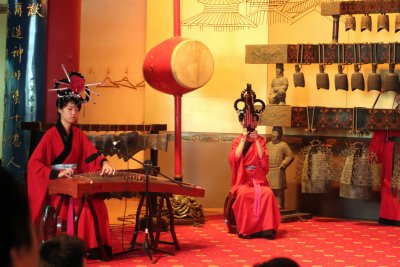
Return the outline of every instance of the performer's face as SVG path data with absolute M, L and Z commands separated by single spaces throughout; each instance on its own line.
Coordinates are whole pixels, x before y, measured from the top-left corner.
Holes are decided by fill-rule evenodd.
M 60 112 L 61 120 L 68 123 L 75 123 L 78 119 L 79 115 L 79 111 L 80 112 L 78 108 L 73 102 L 69 102 L 64 108 L 60 109 L 58 109 L 59 114 Z

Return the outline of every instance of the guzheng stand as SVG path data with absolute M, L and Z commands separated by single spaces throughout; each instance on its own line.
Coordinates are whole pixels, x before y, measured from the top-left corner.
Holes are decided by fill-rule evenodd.
M 154 240 L 153 227 L 153 219 L 154 215 L 149 190 L 149 176 L 150 170 L 155 172 L 172 182 L 187 190 L 182 184 L 174 180 L 163 174 L 152 166 L 152 161 L 147 159 L 144 163 L 132 157 L 121 151 L 117 144 L 114 149 L 120 154 L 129 158 L 142 165 L 145 171 L 146 178 L 145 179 L 146 184 L 145 191 L 140 200 L 137 209 L 134 233 L 131 242 L 130 248 L 127 252 L 135 251 L 140 248 L 135 248 L 136 241 L 139 230 L 140 218 L 140 213 L 143 206 L 143 202 L 145 201 L 145 223 L 146 221 L 145 234 L 143 248 L 146 253 L 149 257 L 152 263 L 154 263 L 152 256 L 155 252 L 159 251 L 170 255 L 174 255 L 173 253 L 163 250 L 157 248 L 158 243 L 173 244 L 178 251 L 180 248 L 176 235 L 174 225 L 173 209 L 169 199 L 171 193 L 152 193 L 152 197 L 160 196 L 160 201 L 158 205 L 156 228 L 156 237 Z M 160 241 L 161 221 L 161 213 L 164 202 L 165 199 L 169 214 L 170 230 L 173 241 L 174 242 Z
M 152 256 L 156 251 L 159 251 L 171 255 L 175 254 L 162 250 L 155 247 L 155 242 L 152 230 L 152 223 L 153 217 L 152 206 L 150 202 L 149 185 L 149 174 L 150 170 L 149 169 L 152 165 L 151 160 L 147 160 L 142 164 L 145 170 L 145 181 L 146 185 L 145 189 L 145 193 L 141 198 L 137 211 L 136 216 L 136 221 L 134 234 L 131 242 L 130 251 L 136 250 L 141 248 L 134 248 L 139 228 L 140 215 L 141 209 L 143 205 L 144 198 L 146 202 L 145 211 L 145 221 L 146 223 L 144 240 L 143 245 L 143 249 L 148 256 L 151 262 L 154 263 Z M 161 214 L 158 214 L 157 219 L 157 223 L 156 230 L 158 239 L 159 237 L 159 233 L 160 229 L 159 224 L 159 219 L 161 216 Z

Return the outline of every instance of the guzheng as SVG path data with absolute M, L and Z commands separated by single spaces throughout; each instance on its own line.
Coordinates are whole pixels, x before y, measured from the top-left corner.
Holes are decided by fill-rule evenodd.
M 85 195 L 92 195 L 98 193 L 138 192 L 145 192 L 146 188 L 146 175 L 137 173 L 118 171 L 113 175 L 105 175 L 101 176 L 99 172 L 93 172 L 76 175 L 70 178 L 61 178 L 50 180 L 48 187 L 48 195 L 63 194 L 68 195 L 74 198 L 80 198 Z M 195 197 L 204 197 L 206 189 L 189 183 L 175 183 L 163 177 L 149 175 L 149 192 L 156 193 L 166 193 L 183 195 Z

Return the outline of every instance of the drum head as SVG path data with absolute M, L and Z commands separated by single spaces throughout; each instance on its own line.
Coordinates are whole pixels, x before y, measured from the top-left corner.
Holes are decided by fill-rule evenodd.
M 209 49 L 201 42 L 194 40 L 184 40 L 177 45 L 174 50 L 171 59 L 171 67 L 175 80 L 180 86 L 191 89 L 196 89 L 206 84 L 210 79 L 213 73 L 214 64 L 212 55 Z

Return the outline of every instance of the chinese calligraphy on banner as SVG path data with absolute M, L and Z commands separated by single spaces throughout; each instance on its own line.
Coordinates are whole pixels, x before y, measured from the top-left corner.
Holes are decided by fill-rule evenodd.
M 20 179 L 25 180 L 26 167 L 29 154 L 29 141 L 30 132 L 21 129 L 21 122 L 43 120 L 44 114 L 46 51 L 47 11 L 47 0 L 22 0 L 16 1 L 8 0 L 9 8 L 7 22 L 6 56 L 5 77 L 4 110 L 3 125 L 3 159 L 2 164 Z

